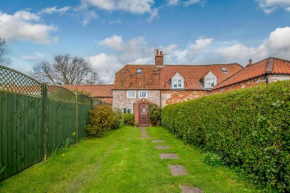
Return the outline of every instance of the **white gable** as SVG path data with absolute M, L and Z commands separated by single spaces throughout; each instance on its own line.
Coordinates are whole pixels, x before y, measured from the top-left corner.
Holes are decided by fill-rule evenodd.
M 212 72 L 208 72 L 206 76 L 204 78 L 204 87 L 207 88 L 211 88 L 216 85 L 217 85 L 217 78 Z
M 171 88 L 174 89 L 183 89 L 184 87 L 184 78 L 178 73 L 176 73 L 171 79 Z

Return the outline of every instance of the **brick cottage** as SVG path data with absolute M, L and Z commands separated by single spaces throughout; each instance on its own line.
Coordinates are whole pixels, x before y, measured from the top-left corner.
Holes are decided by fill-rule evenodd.
M 257 63 L 253 64 L 251 59 L 245 68 L 238 63 L 226 64 L 196 65 L 167 65 L 163 63 L 163 53 L 156 50 L 155 60 L 155 64 L 141 65 L 129 64 L 125 66 L 116 73 L 115 78 L 113 92 L 113 107 L 122 109 L 123 113 L 133 113 L 136 121 L 142 126 L 149 125 L 149 104 L 151 103 L 163 107 L 167 105 L 195 99 L 203 96 L 249 87 L 263 83 L 270 83 L 279 80 L 290 80 L 290 61 L 276 58 L 268 58 Z
M 114 85 L 94 86 L 81 85 L 73 86 L 64 86 L 71 90 L 76 89 L 89 91 L 95 99 L 100 99 L 112 103 L 114 108 L 120 108 L 125 113 L 130 113 L 134 114 L 135 120 L 142 126 L 149 125 L 149 104 L 155 104 L 160 107 L 185 101 L 191 100 L 205 96 L 254 86 L 261 83 L 266 84 L 280 80 L 290 80 L 290 61 L 271 57 L 254 64 L 251 59 L 248 65 L 244 67 L 237 63 L 227 64 L 195 65 L 170 65 L 164 64 L 164 57 L 162 51 L 156 50 L 155 60 L 155 64 L 148 64 L 142 65 L 132 64 L 128 64 L 118 71 L 115 75 Z

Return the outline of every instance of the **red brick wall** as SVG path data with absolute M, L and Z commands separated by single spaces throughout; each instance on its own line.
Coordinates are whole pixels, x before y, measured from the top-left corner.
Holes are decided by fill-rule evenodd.
M 222 93 L 229 91 L 241 89 L 249 87 L 253 87 L 254 86 L 262 83 L 266 83 L 266 81 L 265 77 L 261 77 L 253 79 L 240 83 L 236 84 L 226 87 L 214 90 L 208 92 L 208 96 L 209 95 L 215 94 Z
M 181 91 L 169 90 L 167 91 L 162 91 L 162 101 L 161 99 L 162 107 L 163 107 L 170 104 L 173 104 L 190 100 L 196 99 L 206 95 L 206 91 Z

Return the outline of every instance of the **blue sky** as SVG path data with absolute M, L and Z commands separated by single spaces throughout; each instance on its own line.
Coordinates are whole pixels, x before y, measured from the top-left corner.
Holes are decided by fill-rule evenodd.
M 164 0 L 46 0 L 12 0 L 1 0 L 0 7 L 0 37 L 7 39 L 7 54 L 12 60 L 10 67 L 26 73 L 32 70 L 33 66 L 44 60 L 51 61 L 54 55 L 68 53 L 74 56 L 85 57 L 106 83 L 113 82 L 114 73 L 127 63 L 135 63 L 142 64 L 154 62 L 154 48 L 161 48 L 166 54 L 165 63 L 172 64 L 193 64 L 226 63 L 238 62 L 245 66 L 250 58 L 255 62 L 270 56 L 280 57 L 286 59 L 290 59 L 290 0 Z

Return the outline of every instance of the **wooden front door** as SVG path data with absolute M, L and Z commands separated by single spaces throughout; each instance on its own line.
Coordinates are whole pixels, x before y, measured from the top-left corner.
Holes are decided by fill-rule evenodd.
M 149 124 L 149 106 L 148 104 L 140 103 L 139 106 L 139 125 L 142 126 L 148 126 Z

